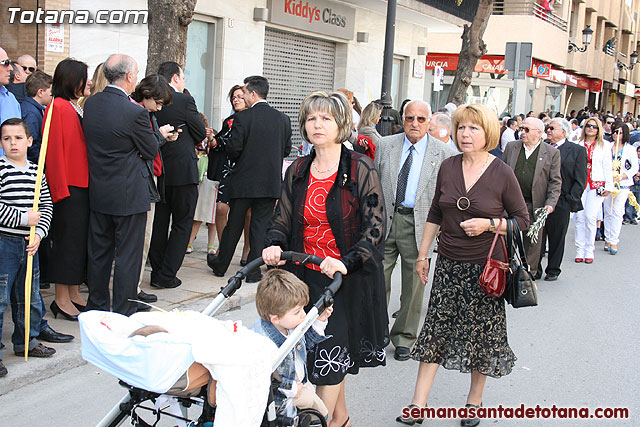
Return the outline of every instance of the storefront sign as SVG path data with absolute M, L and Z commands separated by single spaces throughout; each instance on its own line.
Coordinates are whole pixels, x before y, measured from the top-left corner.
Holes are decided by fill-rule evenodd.
M 629 96 L 634 96 L 635 92 L 635 85 L 631 83 L 627 82 L 626 81 L 626 86 L 625 93 Z
M 340 4 L 325 0 L 269 0 L 270 17 L 269 22 L 316 33 L 349 40 L 353 39 L 355 16 L 355 9 L 344 4 Z
M 421 59 L 414 59 L 413 68 L 413 77 L 415 78 L 422 79 L 424 75 L 425 65 L 424 66 L 424 61 Z
M 541 78 L 566 85 L 586 89 L 592 92 L 602 92 L 602 80 L 598 79 L 592 79 L 554 68 L 551 64 L 542 62 L 533 58 L 531 70 L 527 71 L 526 76 Z M 438 66 L 442 67 L 446 70 L 453 71 L 458 69 L 459 61 L 459 54 L 449 54 L 431 53 L 426 56 L 425 69 L 433 69 Z M 499 74 L 504 74 L 507 72 L 504 67 L 504 56 L 496 55 L 484 55 L 478 61 L 473 72 L 479 72 Z

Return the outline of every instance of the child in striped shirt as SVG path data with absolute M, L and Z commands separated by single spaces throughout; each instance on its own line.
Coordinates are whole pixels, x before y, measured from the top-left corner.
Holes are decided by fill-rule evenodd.
M 4 121 L 0 126 L 0 141 L 5 153 L 0 160 L 0 338 L 2 333 L 3 315 L 9 304 L 12 293 L 17 303 L 17 310 L 12 310 L 14 325 L 12 341 L 16 355 L 23 356 L 25 349 L 25 332 L 24 328 L 25 296 L 24 287 L 26 271 L 27 255 L 33 255 L 33 269 L 30 312 L 31 316 L 30 327 L 29 354 L 33 357 L 48 357 L 54 354 L 55 350 L 40 344 L 36 338 L 39 334 L 42 314 L 39 295 L 39 267 L 37 253 L 40 242 L 47 234 L 53 211 L 52 201 L 44 176 L 42 181 L 39 212 L 32 211 L 37 171 L 37 166 L 27 160 L 27 149 L 32 143 L 29 128 L 22 119 L 13 118 Z M 35 239 L 31 245 L 28 241 L 30 226 L 36 226 Z M 2 353 L 0 349 L 0 377 L 5 376 L 8 372 L 2 362 Z

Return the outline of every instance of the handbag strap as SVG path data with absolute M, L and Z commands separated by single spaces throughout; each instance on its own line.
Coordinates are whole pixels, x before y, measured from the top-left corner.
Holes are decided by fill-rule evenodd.
M 520 229 L 515 218 L 510 218 L 507 220 L 512 222 L 513 234 L 514 241 L 517 247 L 520 260 L 523 267 L 528 271 L 529 267 L 525 252 Z
M 500 234 L 498 230 L 500 230 L 503 219 L 501 218 L 500 218 L 494 238 L 489 252 L 486 259 L 490 259 L 494 251 L 495 246 L 499 236 L 501 241 L 505 255 L 505 259 L 508 263 L 508 255 L 506 246 L 504 240 Z

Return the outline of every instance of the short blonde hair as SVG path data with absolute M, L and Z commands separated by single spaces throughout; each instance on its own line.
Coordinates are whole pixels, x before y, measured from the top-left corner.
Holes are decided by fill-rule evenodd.
M 471 104 L 459 107 L 452 116 L 452 136 L 455 144 L 458 151 L 462 151 L 457 140 L 457 130 L 460 123 L 469 122 L 479 125 L 485 131 L 486 142 L 483 151 L 490 151 L 497 147 L 500 139 L 500 123 L 496 114 L 486 106 L 479 104 Z
M 264 276 L 258 285 L 256 296 L 256 305 L 258 313 L 263 320 L 270 321 L 270 316 L 274 315 L 281 318 L 290 310 L 300 305 L 304 306 L 308 304 L 309 300 L 309 294 L 307 285 L 294 275 L 286 270 L 276 269 L 270 269 Z
M 602 122 L 598 118 L 594 117 L 589 117 L 585 122 L 583 127 L 583 131 L 581 137 L 579 141 L 584 145 L 585 140 L 586 136 L 586 132 L 585 132 L 587 124 L 592 121 L 596 124 L 598 128 L 598 132 L 596 136 L 596 146 L 603 147 L 604 145 L 604 138 L 603 140 L 604 132 Z
M 353 127 L 352 116 L 352 107 L 346 96 L 340 92 L 333 92 L 329 94 L 321 91 L 317 91 L 310 94 L 305 98 L 300 107 L 299 120 L 299 130 L 302 137 L 305 141 L 310 142 L 305 127 L 307 117 L 317 112 L 325 112 L 331 115 L 338 126 L 338 134 L 336 143 L 339 144 L 349 139 Z

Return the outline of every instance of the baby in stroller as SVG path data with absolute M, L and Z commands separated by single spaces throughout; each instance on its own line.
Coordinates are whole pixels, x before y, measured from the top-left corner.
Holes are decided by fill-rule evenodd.
M 309 303 L 309 295 L 307 285 L 290 272 L 278 269 L 272 269 L 265 274 L 258 286 L 256 296 L 256 307 L 260 317 L 250 329 L 269 338 L 279 347 L 285 342 L 287 335 L 305 319 L 304 307 Z M 325 340 L 324 331 L 328 318 L 334 310 L 328 306 L 307 331 L 302 339 L 277 368 L 280 384 L 274 395 L 277 416 L 282 416 L 292 418 L 296 417 L 297 409 L 309 408 L 314 409 L 328 419 L 328 410 L 322 401 L 317 395 L 312 385 L 308 382 L 306 365 L 307 351 L 311 350 L 318 342 Z

